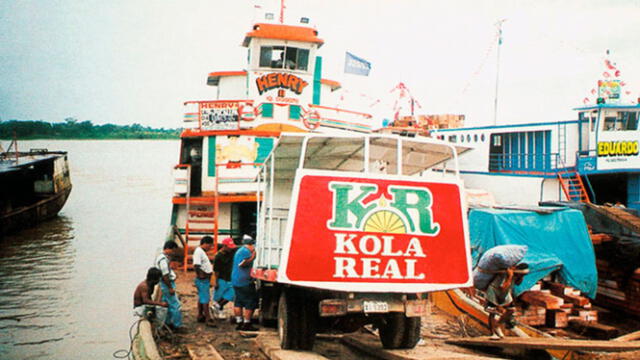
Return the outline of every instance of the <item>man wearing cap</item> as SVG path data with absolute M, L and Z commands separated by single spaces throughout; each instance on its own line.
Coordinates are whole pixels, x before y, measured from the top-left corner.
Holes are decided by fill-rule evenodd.
M 217 318 L 224 318 L 223 308 L 229 301 L 233 301 L 234 297 L 234 291 L 231 282 L 231 275 L 234 256 L 237 248 L 232 238 L 228 237 L 222 240 L 222 247 L 216 254 L 214 260 L 214 270 L 215 274 L 214 287 L 214 300 L 212 308 Z
M 256 331 L 257 329 L 251 325 L 251 319 L 254 311 L 257 307 L 258 303 L 258 295 L 252 278 L 250 274 L 253 262 L 256 256 L 255 247 L 255 240 L 250 236 L 244 235 L 242 240 L 243 246 L 238 250 L 234 256 L 231 279 L 235 294 L 234 303 L 234 314 L 238 325 L 235 330 Z

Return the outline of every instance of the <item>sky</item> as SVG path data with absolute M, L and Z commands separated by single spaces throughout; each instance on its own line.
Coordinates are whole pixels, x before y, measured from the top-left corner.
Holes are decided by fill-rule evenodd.
M 492 124 L 495 115 L 497 124 L 538 122 L 575 119 L 573 108 L 582 105 L 602 75 L 605 51 L 610 50 L 610 57 L 620 70 L 633 99 L 640 96 L 640 0 L 521 1 L 331 0 L 286 0 L 285 23 L 295 23 L 302 16 L 310 18 L 325 43 L 319 52 L 323 59 L 323 78 L 340 81 L 343 86 L 341 107 L 375 114 L 375 123 L 384 117 L 392 117 L 397 94 L 391 90 L 402 81 L 420 105 L 416 114 L 463 113 L 469 126 Z M 56 122 L 72 117 L 98 124 L 112 123 L 121 125 L 135 123 L 156 127 L 174 128 L 181 126 L 184 101 L 216 99 L 215 88 L 206 85 L 207 73 L 215 71 L 246 69 L 246 49 L 241 46 L 244 36 L 265 11 L 279 12 L 279 0 L 248 1 L 177 0 L 0 0 L 0 120 L 42 120 Z M 344 74 L 343 69 L 346 50 L 372 63 L 372 70 L 367 77 Z M 494 114 L 498 47 L 496 22 L 503 20 L 500 50 L 497 114 Z M 403 115 L 408 113 L 409 105 L 401 103 Z

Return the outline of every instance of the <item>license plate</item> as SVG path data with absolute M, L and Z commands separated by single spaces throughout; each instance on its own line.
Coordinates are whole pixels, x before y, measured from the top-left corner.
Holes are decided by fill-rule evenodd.
M 364 301 L 363 304 L 364 312 L 367 313 L 386 313 L 389 311 L 387 302 L 371 301 Z

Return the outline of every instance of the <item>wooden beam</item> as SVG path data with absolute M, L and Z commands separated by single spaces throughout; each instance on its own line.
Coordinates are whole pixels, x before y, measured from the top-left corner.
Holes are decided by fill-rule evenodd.
M 576 340 L 553 338 L 529 338 L 507 337 L 497 340 L 492 340 L 487 336 L 482 337 L 453 339 L 444 341 L 447 343 L 458 345 L 520 349 L 545 349 L 568 350 L 593 351 L 613 352 L 622 351 L 640 350 L 640 341 L 623 342 L 602 340 Z

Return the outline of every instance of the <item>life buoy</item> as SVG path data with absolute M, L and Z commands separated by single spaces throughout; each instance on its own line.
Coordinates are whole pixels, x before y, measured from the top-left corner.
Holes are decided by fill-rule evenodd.
M 318 112 L 314 110 L 313 110 L 304 114 L 302 118 L 302 121 L 305 126 L 306 127 L 311 130 L 314 130 L 318 128 L 320 124 L 320 116 Z
M 256 109 L 250 104 L 246 104 L 244 105 L 240 105 L 238 108 L 238 113 L 240 120 L 245 121 L 251 121 L 255 120 L 256 113 Z

